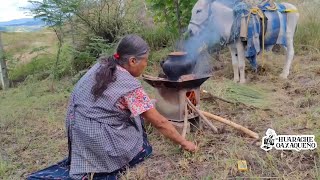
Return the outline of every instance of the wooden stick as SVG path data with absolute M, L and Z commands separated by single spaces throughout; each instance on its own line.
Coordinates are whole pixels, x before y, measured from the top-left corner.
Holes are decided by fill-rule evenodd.
M 186 103 L 185 106 L 185 110 L 184 123 L 183 127 L 182 136 L 184 139 L 186 136 L 187 131 L 188 119 L 188 107 L 187 109 L 188 105 Z
M 256 133 L 242 126 L 231 121 L 216 115 L 203 111 L 201 111 L 202 114 L 207 117 L 218 121 L 233 127 L 238 130 L 239 130 L 256 139 L 259 139 L 259 135 Z
M 186 100 L 188 105 L 195 111 L 198 113 L 201 118 L 200 119 L 204 121 L 208 126 L 210 126 L 215 133 L 218 133 L 218 129 L 203 115 L 205 114 L 201 114 L 203 113 L 195 107 L 188 98 Z

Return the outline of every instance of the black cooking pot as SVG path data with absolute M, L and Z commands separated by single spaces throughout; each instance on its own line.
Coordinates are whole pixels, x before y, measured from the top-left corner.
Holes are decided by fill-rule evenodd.
M 183 52 L 173 52 L 169 54 L 167 59 L 160 64 L 163 70 L 163 71 L 169 80 L 176 81 L 180 78 L 180 76 L 188 74 L 191 74 L 193 70 L 195 65 L 195 61 L 187 56 L 187 53 Z

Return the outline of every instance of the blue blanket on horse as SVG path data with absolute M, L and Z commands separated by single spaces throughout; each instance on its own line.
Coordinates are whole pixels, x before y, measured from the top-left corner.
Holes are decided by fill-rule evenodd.
M 288 12 L 287 11 L 287 10 L 285 6 L 281 4 L 274 3 L 274 5 L 272 4 L 269 3 L 271 2 L 267 2 L 263 4 L 258 6 L 261 10 L 266 11 L 278 11 L 282 13 Z M 275 8 L 274 6 L 275 4 Z
M 276 4 L 276 10 L 269 10 L 270 5 L 268 3 L 263 6 L 258 7 L 263 11 L 266 18 L 265 21 L 265 29 L 264 44 L 267 51 L 271 50 L 274 45 L 277 44 L 281 45 L 286 46 L 286 19 L 287 21 L 286 12 L 286 7 L 281 4 Z M 248 26 L 247 45 L 245 54 L 246 58 L 250 61 L 250 63 L 255 70 L 257 69 L 257 63 L 256 56 L 261 52 L 262 48 L 262 21 L 258 15 L 252 14 L 250 18 Z

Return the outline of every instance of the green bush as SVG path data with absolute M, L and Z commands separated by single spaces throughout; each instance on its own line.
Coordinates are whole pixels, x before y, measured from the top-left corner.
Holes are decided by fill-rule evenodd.
M 72 66 L 75 72 L 78 72 L 87 68 L 91 66 L 96 60 L 96 58 L 91 56 L 91 54 L 85 51 L 83 52 L 79 51 L 75 51 L 77 52 L 75 55 L 73 63 L 72 61 Z
M 88 38 L 87 42 L 83 43 L 84 47 L 78 49 L 74 49 L 73 51 L 74 57 L 74 61 L 72 62 L 72 66 L 75 72 L 78 72 L 88 68 L 94 63 L 95 63 L 97 58 L 98 58 L 102 55 L 109 54 L 113 54 L 115 44 L 113 43 L 109 43 L 105 40 L 102 38 L 98 36 L 91 36 L 93 37 Z
M 141 37 L 147 41 L 152 51 L 153 50 L 158 50 L 164 48 L 170 47 L 173 45 L 174 45 L 176 39 L 178 39 L 178 33 L 173 33 L 172 31 L 168 31 L 166 27 L 160 26 L 155 26 L 157 27 L 147 28 L 143 29 L 143 31 L 139 33 L 138 33 Z
M 32 75 L 39 74 L 43 74 L 43 76 L 46 76 L 46 74 L 49 76 L 51 72 L 51 69 L 54 63 L 54 57 L 47 55 L 43 56 L 41 56 L 34 58 L 31 62 L 24 64 L 17 65 L 15 68 L 9 71 L 9 78 L 14 82 L 18 81 L 19 82 L 24 80 L 27 76 Z
M 61 51 L 60 60 L 56 67 L 56 56 L 51 54 L 41 54 L 32 59 L 31 62 L 30 62 L 23 64 L 19 63 L 11 65 L 13 66 L 9 71 L 9 78 L 14 82 L 19 82 L 23 81 L 29 76 L 33 76 L 33 78 L 40 80 L 42 80 L 50 76 L 50 75 L 54 75 L 54 79 L 59 79 L 65 76 L 69 76 L 74 74 L 76 72 L 75 71 L 72 66 L 72 54 L 68 45 L 64 45 Z
M 60 57 L 60 61 L 56 64 L 58 65 L 55 64 L 56 59 L 54 59 L 54 66 L 53 64 L 51 68 L 52 74 L 56 75 L 55 76 L 54 79 L 60 79 L 65 76 L 69 76 L 75 74 L 76 72 L 76 71 L 73 67 L 73 61 L 72 52 L 72 48 L 68 45 L 66 44 L 62 46 Z
M 159 75 L 156 73 L 159 73 L 161 69 L 160 66 L 160 61 L 164 60 L 166 59 L 168 54 L 173 50 L 169 48 L 164 48 L 156 51 L 151 50 L 149 57 L 148 66 L 146 70 L 147 73 L 153 75 Z

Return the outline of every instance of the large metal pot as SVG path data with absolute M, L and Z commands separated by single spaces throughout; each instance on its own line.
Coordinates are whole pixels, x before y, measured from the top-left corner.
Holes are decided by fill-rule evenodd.
M 192 58 L 188 58 L 187 53 L 185 52 L 173 52 L 169 54 L 167 59 L 163 62 L 161 64 L 163 71 L 169 80 L 175 81 L 179 79 L 181 75 L 191 74 L 193 70 L 195 65 L 195 61 L 192 60 Z

